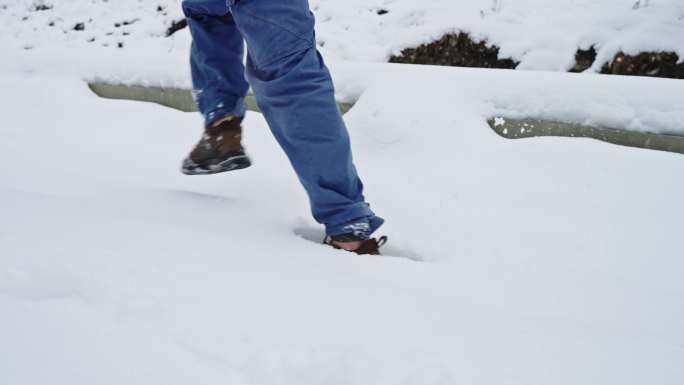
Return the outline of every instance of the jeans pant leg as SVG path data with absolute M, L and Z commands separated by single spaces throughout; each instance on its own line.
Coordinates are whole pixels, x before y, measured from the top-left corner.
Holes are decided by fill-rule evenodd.
M 307 0 L 229 0 L 233 17 L 248 46 L 247 75 L 261 109 L 276 139 L 286 153 L 309 197 L 313 216 L 320 223 L 325 224 L 328 236 L 357 231 L 347 227 L 351 224 L 359 225 L 359 220 L 369 225 L 364 232 L 368 235 L 380 226 L 384 220 L 375 216 L 364 199 L 363 186 L 353 163 L 348 133 L 335 101 L 333 83 L 329 72 L 316 48 L 314 32 L 314 18 Z
M 208 125 L 226 116 L 243 116 L 245 112 L 245 105 L 244 98 L 249 88 L 245 78 L 245 71 L 243 63 L 244 55 L 244 41 L 235 23 L 225 0 L 183 0 L 182 5 L 193 39 L 191 51 L 191 69 L 194 91 L 198 108 L 205 118 L 205 123 Z

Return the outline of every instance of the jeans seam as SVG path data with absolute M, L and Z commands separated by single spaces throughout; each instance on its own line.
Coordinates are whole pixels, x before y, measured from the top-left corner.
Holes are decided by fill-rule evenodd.
M 282 55 L 265 63 L 259 63 L 259 67 L 266 67 L 272 64 L 282 60 L 302 53 L 310 49 L 310 47 L 306 47 L 306 48 L 297 49 Z
M 254 18 L 262 21 L 271 25 L 279 28 L 289 33 L 294 36 L 298 39 L 306 42 L 312 45 L 312 40 L 308 38 L 304 38 L 297 33 L 279 24 L 267 19 L 254 14 L 250 11 L 243 9 L 242 8 L 241 12 L 245 13 Z M 236 5 L 240 5 L 237 2 Z

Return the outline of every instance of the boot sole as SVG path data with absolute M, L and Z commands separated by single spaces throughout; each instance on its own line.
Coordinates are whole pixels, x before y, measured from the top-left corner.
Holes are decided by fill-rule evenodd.
M 212 165 L 207 168 L 201 166 L 193 163 L 191 164 L 186 160 L 183 165 L 181 172 L 186 175 L 208 175 L 215 174 L 243 169 L 251 166 L 251 160 L 245 155 L 241 155 L 239 156 L 231 157 L 219 163 Z

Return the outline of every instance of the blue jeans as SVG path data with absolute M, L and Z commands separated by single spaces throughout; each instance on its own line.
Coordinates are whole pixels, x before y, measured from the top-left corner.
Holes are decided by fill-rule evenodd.
M 330 74 L 315 46 L 314 17 L 309 9 L 308 0 L 183 0 L 183 7 L 193 39 L 191 54 L 192 79 L 198 107 L 208 125 L 226 116 L 243 116 L 245 112 L 244 98 L 251 84 L 259 106 L 274 136 L 287 155 L 308 195 L 315 220 L 325 225 L 327 235 L 353 233 L 366 238 L 383 223 L 383 219 L 375 216 L 363 197 L 363 186 L 352 160 L 349 136 L 334 98 L 334 88 Z M 246 68 L 243 64 L 245 40 L 248 48 Z

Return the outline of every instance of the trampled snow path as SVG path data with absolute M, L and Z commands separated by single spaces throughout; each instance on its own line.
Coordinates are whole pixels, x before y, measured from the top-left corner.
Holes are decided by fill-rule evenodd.
M 358 257 L 322 247 L 295 235 L 315 231 L 303 192 L 260 116 L 252 114 L 246 121 L 246 141 L 256 166 L 234 174 L 211 177 L 186 177 L 177 172 L 180 160 L 199 135 L 200 117 L 146 104 L 95 99 L 81 81 L 35 75 L 28 77 L 0 77 L 0 369 L 1 384 L 329 384 L 681 384 L 684 379 L 684 264 L 680 244 L 684 156 L 626 148 L 591 141 L 548 138 L 510 141 L 497 137 L 476 112 L 449 98 L 429 99 L 422 94 L 400 96 L 385 81 L 370 87 L 347 118 L 352 133 L 356 159 L 375 210 L 389 220 L 382 232 L 391 236 L 392 253 L 412 258 Z M 402 78 L 403 85 L 438 87 L 440 77 Z

